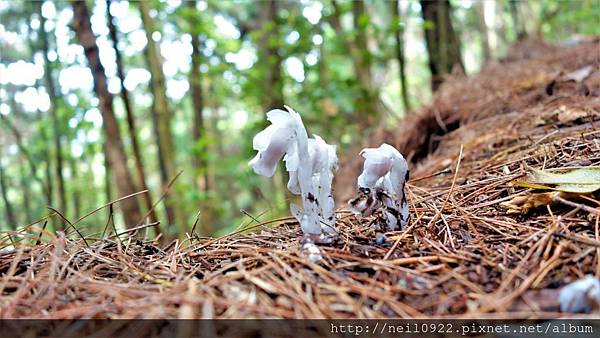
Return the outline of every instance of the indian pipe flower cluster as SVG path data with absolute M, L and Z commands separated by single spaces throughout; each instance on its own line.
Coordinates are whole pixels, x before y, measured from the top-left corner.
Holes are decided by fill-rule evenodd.
M 357 181 L 360 195 L 348 203 L 353 213 L 365 216 L 370 216 L 382 209 L 381 216 L 385 224 L 386 230 L 391 231 L 403 228 L 408 223 L 409 217 L 408 205 L 404 191 L 406 181 L 409 179 L 409 171 L 406 161 L 399 151 L 390 145 L 384 143 L 380 147 L 363 149 L 360 154 L 365 158 L 363 170 Z
M 267 118 L 272 124 L 256 135 L 253 140 L 253 148 L 259 152 L 249 163 L 256 173 L 263 176 L 270 177 L 274 175 L 278 162 L 282 157 L 286 164 L 286 169 L 289 173 L 289 181 L 287 185 L 290 192 L 302 196 L 303 209 L 293 203 L 290 207 L 292 213 L 298 220 L 304 233 L 311 235 L 319 235 L 324 231 L 329 234 L 336 234 L 335 226 L 334 202 L 331 190 L 333 173 L 337 168 L 336 146 L 327 144 L 318 134 L 309 139 L 301 118 L 299 114 L 286 105 L 287 111 L 277 109 L 267 112 Z
M 289 175 L 288 190 L 294 194 L 302 196 L 302 208 L 294 204 L 290 205 L 291 212 L 297 219 L 305 235 L 335 235 L 335 205 L 332 193 L 332 182 L 338 163 L 335 146 L 326 143 L 321 137 L 313 134 L 313 138 L 309 138 L 299 114 L 286 105 L 287 111 L 277 109 L 267 112 L 267 119 L 272 123 L 253 138 L 253 147 L 259 153 L 248 163 L 256 173 L 271 178 L 274 174 L 278 163 L 283 157 Z M 355 213 L 369 217 L 379 210 L 388 230 L 395 230 L 406 225 L 409 219 L 407 202 L 404 193 L 404 186 L 408 176 L 408 168 L 405 159 L 395 148 L 387 144 L 383 144 L 378 148 L 367 148 L 360 153 L 365 159 L 363 171 L 357 180 L 360 196 L 349 203 Z

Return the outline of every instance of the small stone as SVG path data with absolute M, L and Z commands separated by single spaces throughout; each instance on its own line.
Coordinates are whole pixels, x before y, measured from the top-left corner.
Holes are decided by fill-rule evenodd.
M 312 262 L 316 262 L 321 260 L 322 258 L 320 251 L 320 249 L 313 243 L 308 242 L 308 243 L 303 244 L 302 248 L 305 253 L 307 253 L 308 259 Z

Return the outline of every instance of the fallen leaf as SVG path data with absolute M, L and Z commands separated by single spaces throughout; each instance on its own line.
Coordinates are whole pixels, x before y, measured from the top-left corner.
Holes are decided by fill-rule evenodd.
M 529 176 L 526 181 L 513 181 L 512 183 L 519 186 L 536 189 L 551 190 L 574 193 L 585 194 L 594 192 L 600 189 L 600 167 L 590 167 L 571 170 L 561 173 L 556 173 L 545 170 L 538 170 L 525 165 L 525 167 L 529 174 Z
M 517 196 L 509 201 L 503 202 L 499 205 L 507 210 L 507 214 L 526 214 L 530 209 L 542 206 L 554 204 L 554 197 L 561 192 L 548 192 L 546 193 L 542 193 L 530 194 L 522 196 Z
M 580 109 L 575 109 L 567 108 L 567 107 L 563 105 L 558 109 L 558 113 L 557 115 L 558 121 L 564 124 L 573 121 L 586 117 L 590 114 L 584 110 Z
M 564 79 L 566 80 L 570 80 L 578 82 L 580 82 L 587 78 L 592 72 L 593 70 L 593 65 L 589 65 L 564 75 Z

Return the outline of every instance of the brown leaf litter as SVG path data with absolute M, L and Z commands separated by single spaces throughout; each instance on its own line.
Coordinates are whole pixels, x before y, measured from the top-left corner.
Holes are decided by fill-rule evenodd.
M 42 243 L 35 245 L 41 223 L 5 237 L 0 254 L 0 318 L 457 318 L 539 318 L 566 316 L 558 312 L 557 291 L 563 286 L 586 275 L 600 276 L 600 217 L 587 209 L 564 204 L 534 204 L 526 214 L 508 214 L 500 204 L 533 191 L 509 183 L 525 174 L 524 163 L 535 168 L 579 167 L 600 164 L 600 81 L 598 39 L 572 47 L 545 47 L 544 52 L 487 66 L 478 76 L 449 79 L 436 95 L 433 103 L 400 123 L 398 128 L 380 131 L 367 141 L 370 147 L 386 142 L 397 147 L 415 164 L 407 188 L 412 219 L 406 230 L 387 233 L 384 243 L 368 225 L 370 219 L 359 220 L 345 210 L 338 211 L 340 236 L 334 244 L 320 246 L 323 260 L 312 263 L 301 250 L 299 225 L 291 218 L 275 220 L 219 238 L 192 238 L 161 248 L 156 243 L 129 238 L 88 239 L 89 247 L 73 233 L 69 236 L 46 234 Z M 339 189 L 337 196 L 351 197 L 361 162 L 354 162 L 336 179 L 350 190 Z M 598 194 L 579 202 L 594 210 L 599 210 Z M 586 85 L 587 93 L 562 83 L 566 81 Z M 545 89 L 554 80 L 551 94 Z

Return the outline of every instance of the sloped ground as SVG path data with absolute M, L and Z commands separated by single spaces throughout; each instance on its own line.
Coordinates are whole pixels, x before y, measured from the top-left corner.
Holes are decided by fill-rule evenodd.
M 571 206 L 558 204 L 537 208 L 524 215 L 509 215 L 499 204 L 530 190 L 511 186 L 510 181 L 523 175 L 523 164 L 547 168 L 600 165 L 600 49 L 598 40 L 571 47 L 524 46 L 530 55 L 515 55 L 512 61 L 490 66 L 476 77 L 450 80 L 437 95 L 433 103 L 395 129 L 378 133 L 368 140 L 371 147 L 385 141 L 399 147 L 415 164 L 408 190 L 412 219 L 408 229 L 386 234 L 386 243 L 377 244 L 375 231 L 368 227 L 369 219 L 359 220 L 347 212 L 339 211 L 340 239 L 331 246 L 321 246 L 323 260 L 313 264 L 301 250 L 299 226 L 292 218 L 251 226 L 258 232 L 243 231 L 216 239 L 192 239 L 163 248 L 131 238 L 120 243 L 114 239 L 88 240 L 89 246 L 75 236 L 57 236 L 45 243 L 0 252 L 0 318 L 233 318 L 264 317 L 287 318 L 477 317 L 523 318 L 558 317 L 557 293 L 560 287 L 587 274 L 600 275 L 599 214 Z M 338 175 L 338 183 L 352 187 L 360 166 L 360 161 L 346 165 L 352 170 Z M 574 71 L 593 66 L 590 74 L 580 81 L 569 80 Z M 23 235 L 36 239 L 39 229 L 32 226 L 11 237 L 12 241 Z M 598 211 L 598 195 L 583 201 Z M 338 190 L 339 196 L 350 197 L 353 192 Z

